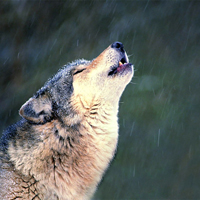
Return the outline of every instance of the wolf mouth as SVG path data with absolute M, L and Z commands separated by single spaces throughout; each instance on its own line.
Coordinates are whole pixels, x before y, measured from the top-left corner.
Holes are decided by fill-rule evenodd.
M 126 55 L 125 55 L 120 59 L 122 60 L 118 61 L 117 65 L 113 66 L 108 74 L 108 76 L 112 76 L 118 73 L 122 74 L 125 70 L 131 67 L 132 66 L 131 62 L 130 64 Z

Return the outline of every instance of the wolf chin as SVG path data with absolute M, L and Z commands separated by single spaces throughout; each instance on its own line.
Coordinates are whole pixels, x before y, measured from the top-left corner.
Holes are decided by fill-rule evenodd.
M 118 124 L 117 119 L 119 99 L 126 86 L 130 81 L 133 75 L 133 65 L 130 64 L 122 43 L 116 41 L 106 49 L 95 59 L 91 61 L 82 60 L 78 60 L 65 66 L 39 90 L 20 109 L 21 120 L 4 131 L 1 141 L 0 148 L 0 199 L 4 200 L 11 199 L 79 200 L 83 200 L 90 199 L 94 193 L 103 175 L 115 153 L 118 139 Z

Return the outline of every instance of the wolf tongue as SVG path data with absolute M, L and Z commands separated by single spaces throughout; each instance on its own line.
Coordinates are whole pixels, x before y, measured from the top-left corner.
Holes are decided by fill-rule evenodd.
M 127 67 L 127 65 L 130 65 L 127 63 L 123 64 L 122 62 L 119 62 L 119 67 L 118 65 L 117 71 L 119 72 Z

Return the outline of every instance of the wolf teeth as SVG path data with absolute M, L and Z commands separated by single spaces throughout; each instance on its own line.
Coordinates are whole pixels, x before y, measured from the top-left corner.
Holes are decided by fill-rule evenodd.
M 119 61 L 119 66 L 123 65 L 123 63 Z
M 120 61 L 119 62 L 119 66 L 121 66 L 125 64 L 127 64 L 125 61 L 124 64 Z

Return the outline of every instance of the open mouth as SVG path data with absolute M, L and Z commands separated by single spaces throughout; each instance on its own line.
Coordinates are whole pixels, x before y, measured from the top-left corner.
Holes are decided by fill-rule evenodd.
M 126 69 L 131 68 L 129 67 L 133 65 L 130 63 L 128 63 L 128 58 L 124 56 L 118 63 L 118 65 L 111 68 L 111 70 L 108 74 L 108 76 L 112 76 L 119 73 L 121 73 L 119 74 L 123 73 Z

